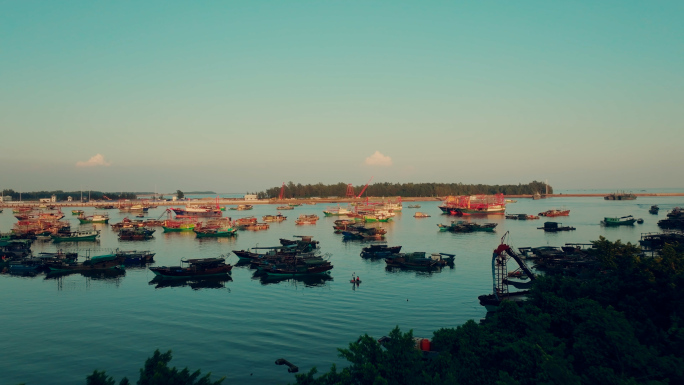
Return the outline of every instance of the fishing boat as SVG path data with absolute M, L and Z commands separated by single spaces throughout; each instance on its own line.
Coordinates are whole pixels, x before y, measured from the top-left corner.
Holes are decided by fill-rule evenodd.
M 253 225 L 257 223 L 257 218 L 253 216 L 249 216 L 251 217 L 239 218 L 235 221 L 235 224 L 239 230 L 246 230 L 247 227 Z
M 420 212 L 416 212 L 414 215 L 415 218 L 425 218 L 430 217 L 430 215 L 425 213 Z
M 482 223 L 484 224 L 462 221 L 452 221 L 449 225 L 437 224 L 441 232 L 448 231 L 458 233 L 466 233 L 482 231 L 483 232 L 493 232 L 498 224 L 496 223 Z
M 157 230 L 151 229 L 144 227 L 138 227 L 134 228 L 121 228 L 118 235 L 120 240 L 147 240 L 153 238 L 153 233 Z
M 387 232 L 387 230 L 377 227 L 373 227 L 355 226 L 341 232 L 343 235 L 344 239 L 361 240 L 382 240 Z
M 108 223 L 109 219 L 109 217 L 107 213 L 94 213 L 94 214 L 90 216 L 86 216 L 82 214 L 80 215 L 79 215 L 78 219 L 81 224 L 92 223 Z
M 314 214 L 309 215 L 305 214 L 303 214 L 299 216 L 299 217 L 295 222 L 296 225 L 307 225 L 312 224 L 314 225 L 318 222 L 316 221 L 320 218 L 316 215 Z
M 385 259 L 387 267 L 397 267 L 421 270 L 428 270 L 442 265 L 440 262 L 441 258 L 439 253 L 435 253 L 438 257 L 431 255 L 426 258 L 426 252 L 414 252 L 410 253 L 400 253 Z
M 153 258 L 155 254 L 149 250 L 145 251 L 129 250 L 131 251 L 122 251 L 117 249 L 115 253 L 117 257 L 123 258 L 123 264 L 142 264 L 155 262 Z
M 649 210 L 649 213 L 657 215 L 659 211 L 659 206 L 657 205 L 652 205 Z
M 69 242 L 92 241 L 96 241 L 100 234 L 100 230 L 90 230 L 88 231 L 77 231 L 65 233 L 59 233 L 51 235 L 52 241 L 56 243 L 61 242 Z
M 443 213 L 451 215 L 462 215 L 466 216 L 471 215 L 503 215 L 505 211 L 506 202 L 503 194 L 497 194 L 493 195 L 482 195 L 460 196 L 450 196 L 445 198 L 444 204 L 439 206 Z
M 285 206 L 279 206 L 275 209 L 280 210 L 294 210 L 294 207 L 292 206 L 287 205 Z
M 247 225 L 246 225 L 241 228 L 241 230 L 257 231 L 264 230 L 268 230 L 271 226 L 267 223 L 251 223 Z
M 193 231 L 195 232 L 197 238 L 208 238 L 227 237 L 232 236 L 237 234 L 237 228 L 232 227 L 216 228 L 203 228 L 205 227 L 197 229 L 196 227 Z
M 107 254 L 105 255 L 95 256 L 91 258 L 87 258 L 84 262 L 79 263 L 74 260 L 71 262 L 67 260 L 56 262 L 47 262 L 46 264 L 50 271 L 51 272 L 66 272 L 89 271 L 98 270 L 119 269 L 123 268 L 123 258 L 115 255 L 117 254 Z
M 541 216 L 548 217 L 569 216 L 570 210 L 562 210 L 553 209 L 543 212 L 539 213 L 538 215 Z
M 156 275 L 168 279 L 182 279 L 199 278 L 229 275 L 232 269 L 232 265 L 225 263 L 225 257 L 222 256 L 217 258 L 187 259 L 181 260 L 181 265 L 168 267 L 164 266 L 160 267 L 150 267 L 150 270 Z
M 417 204 L 413 204 L 415 205 L 409 205 L 406 207 L 411 208 L 421 208 L 421 205 Z
M 260 268 L 260 271 L 270 277 L 295 277 L 319 275 L 329 275 L 333 265 L 327 260 L 320 257 L 310 258 L 295 257 L 278 262 L 268 264 Z
M 197 221 L 190 219 L 185 219 L 177 220 L 167 219 L 162 223 L 163 232 L 177 232 L 192 231 L 197 225 Z
M 371 214 L 366 214 L 362 215 L 362 220 L 369 223 L 376 222 L 387 222 L 391 221 L 395 213 L 391 213 L 387 211 L 379 211 Z
M 72 215 L 80 215 L 84 214 L 84 210 L 73 210 L 71 211 Z
M 335 207 L 327 207 L 323 212 L 325 216 L 344 216 L 349 215 L 353 213 L 353 211 L 347 208 L 342 207 L 339 205 Z
M 402 246 L 389 246 L 385 244 L 371 244 L 370 246 L 362 248 L 360 255 L 363 258 L 387 258 L 395 254 L 400 253 Z
M 287 219 L 287 217 L 282 215 L 283 214 L 278 213 L 277 215 L 266 215 L 262 217 L 262 220 L 265 222 L 281 222 Z
M 223 213 L 218 206 L 205 206 L 191 205 L 187 205 L 183 208 L 170 208 L 175 213 L 177 217 L 222 217 Z
M 627 215 L 629 216 L 617 217 L 604 217 L 604 220 L 600 222 L 602 225 L 610 227 L 620 226 L 627 225 L 633 225 L 637 220 L 631 215 Z
M 571 226 L 563 226 L 562 223 L 554 222 L 545 222 L 543 226 L 544 227 L 537 228 L 543 230 L 546 232 L 552 232 L 569 231 L 576 230 L 576 228 Z
M 246 205 L 239 205 L 231 207 L 230 206 L 230 210 L 237 210 L 239 211 L 250 210 L 254 209 L 252 205 L 244 204 Z
M 533 220 L 540 219 L 540 217 L 539 216 L 524 214 L 509 214 L 505 215 L 506 220 L 507 219 L 524 220 Z

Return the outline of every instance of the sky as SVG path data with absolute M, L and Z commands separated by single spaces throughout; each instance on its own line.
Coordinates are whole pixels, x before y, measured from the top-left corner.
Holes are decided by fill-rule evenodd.
M 423 182 L 504 184 L 546 180 L 556 189 L 684 188 L 684 22 L 684 1 L 516 1 L 232 1 L 179 2 L 175 1 L 0 1 L 0 187 L 18 191 L 61 190 L 141 191 L 210 190 L 221 192 L 261 191 L 285 182 L 365 184 L 372 176 L 374 182 Z

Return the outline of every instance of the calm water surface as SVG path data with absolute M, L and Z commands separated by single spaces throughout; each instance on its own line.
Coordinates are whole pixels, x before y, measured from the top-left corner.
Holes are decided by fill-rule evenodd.
M 396 325 L 419 336 L 430 336 L 435 329 L 458 326 L 470 319 L 480 320 L 486 313 L 476 297 L 491 291 L 490 257 L 501 236 L 509 230 L 513 247 L 549 245 L 560 246 L 567 242 L 586 243 L 602 235 L 609 239 L 637 242 L 643 232 L 659 231 L 656 224 L 674 206 L 684 206 L 684 198 L 639 198 L 635 201 L 611 202 L 598 198 L 557 198 L 536 201 L 523 199 L 508 205 L 508 212 L 534 214 L 553 208 L 571 209 L 570 217 L 556 218 L 562 224 L 575 226 L 577 231 L 549 234 L 535 228 L 542 226 L 544 219 L 533 221 L 506 220 L 500 216 L 472 220 L 499 223 L 495 233 L 450 234 L 438 232 L 437 223 L 447 223 L 452 219 L 440 214 L 437 202 L 421 202 L 421 209 L 405 209 L 392 223 L 386 224 L 388 245 L 403 245 L 402 251 L 446 252 L 456 254 L 455 267 L 429 273 L 387 270 L 383 261 L 364 260 L 358 256 L 364 244 L 357 241 L 345 242 L 331 230 L 334 218 L 323 218 L 324 205 L 305 205 L 283 213 L 289 219 L 261 232 L 240 232 L 236 238 L 196 240 L 193 233 L 161 233 L 161 227 L 151 241 L 121 242 L 108 226 L 94 225 L 103 232 L 98 243 L 58 244 L 65 249 L 104 254 L 118 247 L 125 250 L 154 250 L 156 265 L 177 265 L 180 259 L 230 255 L 228 262 L 237 263 L 237 257 L 229 253 L 234 249 L 278 245 L 278 239 L 311 234 L 320 242 L 322 252 L 332 254 L 332 280 L 283 280 L 271 283 L 253 277 L 253 271 L 246 267 L 234 267 L 231 281 L 212 281 L 206 284 L 180 283 L 162 288 L 149 282 L 155 277 L 148 269 L 131 268 L 119 277 L 86 277 L 78 273 L 55 279 L 40 275 L 28 278 L 0 274 L 0 340 L 2 384 L 82 384 L 93 369 L 103 369 L 119 380 L 123 375 L 136 380 L 139 368 L 155 349 L 174 351 L 172 365 L 210 372 L 216 377 L 227 376 L 226 384 L 286 383 L 295 380 L 285 367 L 273 365 L 277 358 L 286 358 L 305 372 L 314 366 L 325 372 L 332 363 L 343 364 L 336 351 L 366 332 L 376 338 L 386 334 Z M 606 229 L 598 224 L 602 217 L 630 215 L 646 219 L 644 225 Z M 256 205 L 253 211 L 225 211 L 231 217 L 276 214 L 274 205 Z M 304 213 L 322 216 L 316 226 L 295 226 L 294 219 Z M 15 221 L 9 208 L 0 215 L 0 231 L 7 232 Z M 54 251 L 58 248 L 50 243 L 34 243 L 33 252 Z M 65 213 L 73 228 L 88 229 L 93 225 L 79 225 L 68 209 Z M 357 288 L 348 282 L 354 272 L 364 281 Z M 120 221 L 125 215 L 109 209 L 111 223 Z M 646 212 L 653 203 L 662 207 L 658 217 Z M 411 217 L 416 210 L 431 214 L 431 218 L 418 219 Z M 162 207 L 149 212 L 150 219 L 163 215 Z

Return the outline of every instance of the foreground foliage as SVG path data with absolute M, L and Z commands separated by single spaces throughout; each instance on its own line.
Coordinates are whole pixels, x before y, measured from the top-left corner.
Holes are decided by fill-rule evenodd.
M 222 378 L 214 382 L 210 380 L 211 373 L 201 376 L 200 370 L 190 373 L 187 367 L 180 371 L 174 367 L 167 367 L 172 358 L 172 353 L 170 350 L 163 354 L 157 349 L 153 355 L 146 360 L 144 367 L 140 369 L 140 375 L 136 385 L 220 385 L 224 379 Z M 104 372 L 96 370 L 90 375 L 86 377 L 86 385 L 115 385 L 115 380 Z M 128 385 L 132 383 L 125 377 L 118 383 L 121 385 Z
M 338 352 L 350 363 L 340 371 L 334 364 L 328 372 L 318 376 L 315 368 L 305 374 L 296 375 L 297 384 L 306 385 L 334 384 L 517 384 L 682 384 L 684 380 L 684 256 L 669 245 L 656 257 L 640 257 L 638 248 L 630 244 L 614 243 L 602 238 L 594 243 L 603 268 L 590 276 L 576 277 L 544 277 L 538 280 L 529 300 L 521 307 L 506 302 L 481 325 L 471 321 L 454 329 L 442 329 L 435 332 L 432 341 L 433 349 L 441 352 L 435 359 L 422 359 L 422 353 L 414 349 L 412 332 L 402 333 L 397 327 L 391 332 L 392 342 L 383 347 L 367 334 Z

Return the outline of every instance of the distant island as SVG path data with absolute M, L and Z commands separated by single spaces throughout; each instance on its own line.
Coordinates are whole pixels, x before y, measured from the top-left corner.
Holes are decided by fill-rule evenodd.
M 201 194 L 217 194 L 216 192 L 212 191 L 190 191 L 188 192 L 184 192 L 184 194 L 196 194 L 194 195 Z
M 356 186 L 352 186 L 341 182 L 336 184 L 326 185 L 320 183 L 313 185 L 309 184 L 305 185 L 289 182 L 283 186 L 273 187 L 261 192 L 257 193 L 259 199 L 278 198 L 282 190 L 283 198 L 337 197 L 345 197 L 349 193 L 359 196 L 363 194 L 367 196 L 434 197 L 457 195 L 494 194 L 501 193 L 507 195 L 530 195 L 547 192 L 553 195 L 553 188 L 542 182 L 534 181 L 526 184 L 510 185 L 496 185 L 449 183 L 391 183 L 387 182 Z

